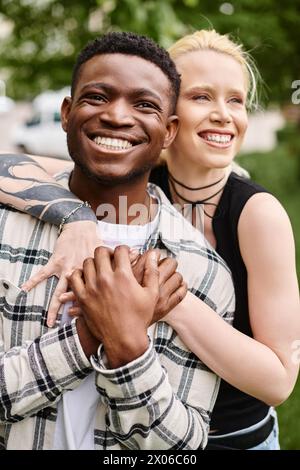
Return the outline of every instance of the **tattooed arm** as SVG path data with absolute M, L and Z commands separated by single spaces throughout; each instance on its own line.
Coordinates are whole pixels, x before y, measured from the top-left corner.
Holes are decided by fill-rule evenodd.
M 70 160 L 64 160 L 57 158 L 49 157 L 34 155 L 30 154 L 29 157 L 30 157 L 40 165 L 48 174 L 53 176 L 62 172 L 65 172 L 66 170 L 70 171 L 74 168 L 74 163 Z
M 82 202 L 69 191 L 65 189 L 52 177 L 34 160 L 28 156 L 24 155 L 19 155 L 5 154 L 0 156 L 0 202 L 12 206 L 21 211 L 29 214 L 39 219 L 53 224 L 59 226 L 64 216 L 68 214 Z M 82 207 L 69 217 L 66 223 L 87 220 L 96 222 L 96 217 L 93 211 L 85 207 Z
M 0 159 L 0 202 L 14 207 L 39 219 L 59 226 L 63 218 L 67 215 L 82 202 L 73 194 L 64 188 L 52 177 L 33 159 L 25 155 L 1 154 Z M 49 307 L 47 320 L 48 326 L 53 326 L 61 304 L 60 296 L 68 290 L 68 275 L 76 268 L 82 268 L 83 260 L 94 255 L 94 249 L 102 243 L 97 233 L 96 217 L 93 211 L 86 207 L 82 207 L 68 218 L 56 243 L 54 253 L 47 264 L 34 276 L 21 287 L 28 291 L 44 280 L 51 276 L 55 275 L 60 278 Z
M 82 202 L 77 197 L 63 187 L 46 172 L 54 168 L 62 170 L 62 164 L 56 162 L 52 159 L 46 159 L 37 157 L 31 158 L 25 155 L 0 155 L 0 202 L 10 205 L 44 221 L 59 225 L 64 217 Z M 90 208 L 83 207 L 70 216 L 63 227 L 63 231 L 57 240 L 54 252 L 47 264 L 34 276 L 21 287 L 28 291 L 47 278 L 54 275 L 60 278 L 50 304 L 47 319 L 48 326 L 53 326 L 62 302 L 74 300 L 71 293 L 67 293 L 69 275 L 75 268 L 82 268 L 83 262 L 86 258 L 94 256 L 95 248 L 102 244 L 97 232 L 96 217 Z M 162 317 L 180 301 L 186 295 L 186 286 L 182 284 L 175 267 L 171 260 L 165 259 L 159 263 L 160 297 L 155 310 L 156 320 Z M 143 277 L 144 261 L 142 256 L 134 267 L 136 279 L 141 282 Z M 130 257 L 132 263 L 136 262 L 138 253 L 131 252 Z M 78 316 L 78 309 L 76 305 L 71 309 L 74 315 Z M 43 165 L 45 164 L 45 169 L 36 162 L 35 158 Z

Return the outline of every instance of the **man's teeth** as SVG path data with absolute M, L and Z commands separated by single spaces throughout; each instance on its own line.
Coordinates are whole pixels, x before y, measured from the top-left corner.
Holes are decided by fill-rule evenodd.
M 231 139 L 231 135 L 217 134 L 203 134 L 204 139 L 206 140 L 215 142 L 220 143 L 229 143 Z
M 94 142 L 98 145 L 102 145 L 109 148 L 114 149 L 127 149 L 132 147 L 133 146 L 129 141 L 121 139 L 100 137 L 98 136 L 94 138 Z

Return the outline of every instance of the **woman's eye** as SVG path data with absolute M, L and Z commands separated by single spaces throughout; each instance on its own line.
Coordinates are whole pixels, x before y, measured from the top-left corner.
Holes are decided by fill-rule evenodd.
M 202 94 L 198 95 L 195 95 L 193 98 L 193 100 L 198 101 L 205 101 L 209 99 L 210 98 L 206 95 Z
M 231 102 L 240 104 L 244 104 L 244 102 L 242 98 L 234 97 L 230 99 Z

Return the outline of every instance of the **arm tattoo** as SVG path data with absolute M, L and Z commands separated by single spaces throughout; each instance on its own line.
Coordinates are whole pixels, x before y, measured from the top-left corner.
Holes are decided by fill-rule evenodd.
M 8 205 L 42 220 L 59 226 L 64 216 L 69 213 L 82 202 L 72 193 L 64 188 L 53 178 L 33 159 L 25 155 L 15 154 L 0 155 L 0 203 Z M 68 219 L 66 223 L 82 220 L 91 220 L 96 222 L 96 217 L 93 211 L 87 207 L 83 207 L 78 210 Z

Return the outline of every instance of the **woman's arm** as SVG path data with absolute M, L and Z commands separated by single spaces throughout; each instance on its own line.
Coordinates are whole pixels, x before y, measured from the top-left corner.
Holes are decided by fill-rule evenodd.
M 248 201 L 241 215 L 238 229 L 241 253 L 248 273 L 249 307 L 251 325 L 255 339 L 247 336 L 222 321 L 212 310 L 190 293 L 186 297 L 165 319 L 178 333 L 191 350 L 218 375 L 237 388 L 271 405 L 275 406 L 286 400 L 293 389 L 299 369 L 299 360 L 295 350 L 300 341 L 300 318 L 299 293 L 295 265 L 295 257 L 293 235 L 287 215 L 280 205 L 272 196 L 263 193 L 254 196 Z
M 52 175 L 52 176 L 61 172 L 72 169 L 74 167 L 74 163 L 70 160 L 63 160 L 58 158 L 54 158 L 42 156 L 32 155 L 27 155 L 31 158 L 41 167 L 46 171 L 48 175 Z
M 21 211 L 29 214 L 42 220 L 53 224 L 59 226 L 64 216 L 71 213 L 82 202 L 73 194 L 69 191 L 65 189 L 34 160 L 30 156 L 22 155 L 4 154 L 0 156 L 0 202 L 12 206 Z M 88 208 L 82 207 L 69 217 L 66 223 L 85 220 L 96 222 L 96 215 Z M 47 166 L 49 166 L 52 159 L 48 159 Z
M 68 287 L 68 275 L 76 268 L 81 268 L 84 259 L 93 256 L 95 248 L 101 244 L 97 231 L 97 219 L 93 211 L 87 207 L 81 207 L 73 213 L 71 212 L 83 203 L 73 194 L 65 189 L 34 160 L 28 156 L 23 155 L 1 154 L 0 159 L 0 202 L 12 206 L 21 211 L 27 213 L 44 221 L 60 226 L 63 218 L 71 214 L 66 220 L 61 234 L 57 240 L 54 252 L 49 261 L 38 273 L 27 281 L 22 287 L 25 290 L 29 291 L 38 284 L 49 277 L 55 275 L 60 278 L 50 304 L 47 319 L 48 326 L 53 326 L 61 303 L 59 299 L 60 295 L 66 292 Z M 39 162 L 43 163 L 49 171 L 63 170 L 61 163 L 58 165 L 50 159 L 39 158 Z M 70 166 L 68 162 L 64 162 L 65 168 Z

